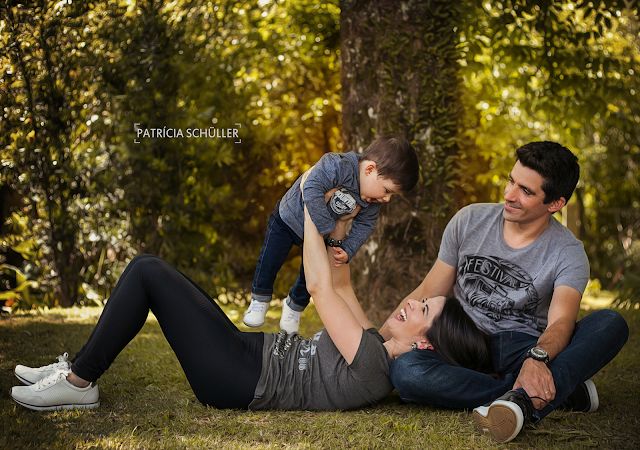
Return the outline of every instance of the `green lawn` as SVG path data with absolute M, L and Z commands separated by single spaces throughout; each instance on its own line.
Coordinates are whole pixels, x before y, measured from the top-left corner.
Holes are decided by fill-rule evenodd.
M 351 412 L 249 412 L 206 408 L 197 402 L 175 357 L 154 318 L 150 318 L 140 333 L 116 360 L 109 371 L 99 380 L 101 407 L 95 410 L 44 413 L 27 410 L 11 401 L 8 394 L 11 386 L 18 384 L 11 371 L 17 363 L 36 366 L 52 363 L 56 356 L 67 350 L 72 357 L 89 335 L 100 313 L 99 308 L 83 308 L 13 316 L 1 316 L 0 321 L 0 449 L 47 448 L 181 449 L 202 448 L 402 448 L 459 449 L 495 448 L 501 445 L 476 432 L 470 412 L 404 404 L 395 392 L 377 406 Z M 631 329 L 630 340 L 617 357 L 594 378 L 600 397 L 600 409 L 594 415 L 555 412 L 535 427 L 529 426 L 508 446 L 512 448 L 582 448 L 587 447 L 640 449 L 640 310 L 621 310 Z M 322 326 L 311 305 L 303 315 L 303 335 L 309 336 Z M 280 311 L 272 307 L 264 331 L 276 331 Z M 237 324 L 241 321 L 239 307 L 231 305 L 224 307 Z

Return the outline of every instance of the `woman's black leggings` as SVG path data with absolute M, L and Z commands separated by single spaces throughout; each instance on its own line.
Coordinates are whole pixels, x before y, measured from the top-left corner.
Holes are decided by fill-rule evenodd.
M 96 381 L 109 367 L 116 357 L 141 329 L 150 310 L 154 313 L 167 340 L 175 353 L 198 400 L 205 404 L 218 408 L 247 408 L 253 397 L 261 373 L 264 333 L 242 333 L 228 318 L 212 298 L 187 277 L 161 259 L 151 255 L 142 255 L 135 258 L 124 271 L 110 297 L 98 322 L 87 342 L 73 360 L 73 373 L 88 381 Z

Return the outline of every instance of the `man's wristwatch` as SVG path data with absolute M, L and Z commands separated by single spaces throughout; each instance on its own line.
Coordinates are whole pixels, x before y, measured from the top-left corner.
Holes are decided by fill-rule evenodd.
M 335 239 L 330 237 L 326 239 L 325 238 L 325 242 L 328 247 L 338 247 L 344 244 L 342 239 Z
M 528 351 L 526 355 L 526 358 L 531 358 L 535 360 L 544 362 L 546 364 L 550 363 L 549 362 L 549 357 L 547 353 L 544 349 L 538 347 L 534 347 Z

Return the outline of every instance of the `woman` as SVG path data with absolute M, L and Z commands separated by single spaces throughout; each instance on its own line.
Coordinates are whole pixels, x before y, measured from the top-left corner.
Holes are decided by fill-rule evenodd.
M 167 339 L 178 358 L 197 398 L 203 403 L 218 408 L 305 410 L 347 410 L 375 403 L 393 391 L 388 368 L 397 356 L 413 349 L 435 349 L 426 333 L 441 321 L 448 324 L 446 313 L 442 314 L 445 304 L 458 303 L 455 299 L 439 297 L 418 301 L 410 300 L 406 308 L 388 322 L 392 337 L 385 343 L 365 316 L 351 288 L 348 266 L 331 267 L 324 242 L 305 209 L 304 263 L 307 285 L 325 327 L 308 340 L 296 334 L 267 334 L 260 332 L 249 333 L 239 331 L 214 301 L 197 285 L 161 259 L 150 255 L 136 256 L 122 275 L 89 339 L 70 364 L 63 358 L 57 363 L 37 369 L 17 365 L 14 373 L 23 383 L 33 385 L 13 387 L 10 396 L 22 406 L 36 410 L 87 408 L 99 406 L 97 380 L 144 324 L 149 310 L 154 313 Z M 484 341 L 482 335 L 469 319 L 463 336 L 472 337 L 456 344 L 464 350 Z M 331 237 L 345 237 L 345 221 L 339 221 Z

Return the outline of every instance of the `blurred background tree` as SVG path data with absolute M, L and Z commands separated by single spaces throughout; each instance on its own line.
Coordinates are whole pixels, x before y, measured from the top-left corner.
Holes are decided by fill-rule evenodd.
M 366 307 L 380 318 L 425 275 L 436 254 L 444 224 L 459 207 L 474 201 L 500 201 L 505 177 L 514 162 L 515 148 L 531 140 L 552 139 L 577 152 L 584 172 L 570 208 L 578 214 L 567 222 L 583 240 L 591 261 L 592 276 L 610 288 L 640 273 L 639 227 L 638 62 L 640 57 L 637 1 L 429 1 L 315 2 L 311 0 L 181 0 L 5 1 L 0 6 L 0 127 L 2 242 L 4 258 L 20 272 L 19 279 L 40 282 L 28 298 L 16 291 L 13 306 L 66 305 L 107 297 L 126 263 L 137 253 L 154 253 L 163 257 L 212 293 L 249 290 L 268 215 L 288 187 L 325 152 L 360 151 L 379 134 L 395 131 L 413 141 L 421 157 L 422 178 L 415 192 L 386 206 L 371 240 L 353 261 L 354 280 Z M 139 137 L 138 130 L 238 128 L 240 140 L 204 137 Z M 295 279 L 299 257 L 295 250 L 277 282 L 277 295 L 283 296 Z M 6 268 L 1 287 L 6 293 L 17 287 L 18 271 Z
M 420 182 L 411 194 L 395 198 L 382 209 L 375 231 L 350 264 L 354 288 L 368 316 L 381 323 L 404 295 L 418 285 L 436 258 L 441 234 L 454 206 L 455 187 L 461 174 L 455 163 L 467 149 L 459 133 L 463 126 L 463 108 L 457 34 L 453 31 L 458 23 L 458 10 L 447 1 L 406 2 L 399 8 L 397 2 L 386 0 L 369 1 L 343 0 L 341 4 L 341 28 L 343 115 L 342 135 L 345 148 L 360 153 L 379 135 L 394 133 L 405 137 L 412 142 L 418 153 L 422 171 Z

